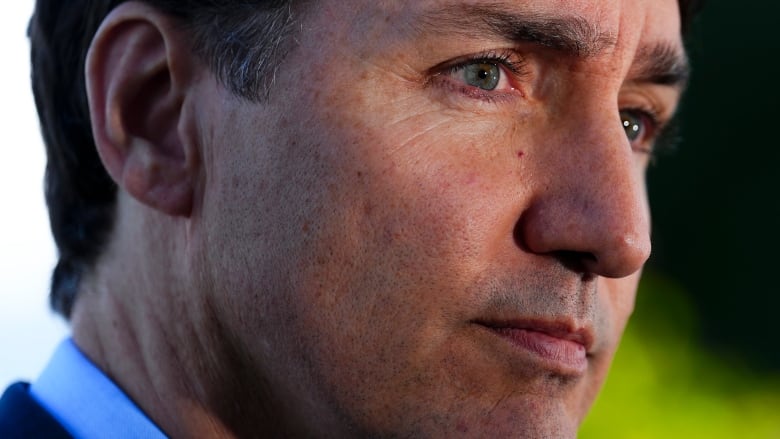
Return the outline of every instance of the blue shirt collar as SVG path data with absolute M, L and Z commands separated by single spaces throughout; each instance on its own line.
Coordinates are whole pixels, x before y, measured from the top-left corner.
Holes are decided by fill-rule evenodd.
M 30 387 L 30 393 L 49 413 L 57 419 L 68 432 L 78 439 L 105 438 L 167 438 L 153 423 L 109 378 L 84 356 L 70 338 L 60 344 L 50 361 L 40 376 Z

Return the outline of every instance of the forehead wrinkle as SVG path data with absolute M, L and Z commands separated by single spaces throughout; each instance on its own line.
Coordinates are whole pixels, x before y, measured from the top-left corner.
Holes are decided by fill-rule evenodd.
M 617 40 L 615 36 L 600 29 L 598 24 L 578 15 L 555 15 L 551 13 L 541 13 L 512 8 L 499 4 L 478 5 L 468 4 L 456 4 L 423 12 L 415 25 L 418 34 L 433 33 L 444 34 L 455 33 L 472 37 L 485 38 L 490 37 L 509 41 L 518 44 L 533 44 L 580 58 L 593 57 L 615 46 Z

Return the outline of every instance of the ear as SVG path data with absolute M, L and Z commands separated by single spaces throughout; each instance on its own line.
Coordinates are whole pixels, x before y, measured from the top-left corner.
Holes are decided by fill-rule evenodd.
M 106 169 L 118 186 L 142 203 L 170 215 L 190 215 L 196 182 L 198 159 L 198 148 L 193 140 L 199 137 L 190 131 L 196 126 L 185 118 L 193 113 L 182 111 L 187 94 L 193 92 L 195 73 L 200 65 L 196 60 L 186 37 L 169 16 L 143 3 L 131 1 L 120 4 L 105 19 L 94 37 L 87 56 L 86 69 L 87 92 L 94 139 L 101 159 Z

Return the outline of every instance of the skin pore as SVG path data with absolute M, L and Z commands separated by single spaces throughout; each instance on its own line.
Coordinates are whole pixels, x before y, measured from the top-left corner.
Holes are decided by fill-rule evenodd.
M 91 109 L 101 156 L 120 187 L 117 223 L 111 243 L 86 282 L 73 314 L 74 341 L 167 433 L 172 436 L 463 437 L 573 438 L 604 379 L 633 304 L 640 271 L 650 252 L 648 209 L 644 176 L 653 142 L 673 115 L 687 74 L 676 0 L 540 0 L 512 1 L 416 0 L 390 2 L 325 0 L 305 11 L 296 43 L 278 67 L 268 100 L 256 104 L 230 95 L 186 49 L 186 35 L 158 13 L 132 2 L 116 8 L 98 35 L 89 59 Z M 120 92 L 140 79 L 157 84 L 150 98 L 133 100 Z

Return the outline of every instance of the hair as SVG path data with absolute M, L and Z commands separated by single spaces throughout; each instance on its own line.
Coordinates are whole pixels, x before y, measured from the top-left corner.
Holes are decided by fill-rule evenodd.
M 67 319 L 71 315 L 82 277 L 89 272 L 108 241 L 114 223 L 117 187 L 104 168 L 97 153 L 91 130 L 84 69 L 87 51 L 99 26 L 111 10 L 125 0 L 38 0 L 28 31 L 31 43 L 32 85 L 47 154 L 45 193 L 53 236 L 59 251 L 59 260 L 52 274 L 50 300 L 51 307 Z M 285 53 L 283 47 L 294 27 L 294 7 L 303 0 L 141 0 L 174 17 L 192 34 L 193 50 L 211 69 L 219 81 L 237 96 L 253 101 L 262 101 L 274 76 L 274 67 Z M 679 0 L 683 32 L 687 32 L 701 1 Z
M 76 299 L 80 281 L 94 264 L 109 238 L 114 221 L 117 187 L 104 168 L 98 155 L 92 134 L 86 91 L 85 64 L 86 55 L 97 29 L 110 11 L 125 0 L 38 0 L 28 30 L 31 44 L 32 85 L 47 154 L 44 190 L 53 236 L 59 251 L 59 260 L 52 274 L 50 304 L 55 311 L 69 318 Z M 141 0 L 174 17 L 192 36 L 193 51 L 209 66 L 219 80 L 235 95 L 254 101 L 261 101 L 273 78 L 275 65 L 283 55 L 283 44 L 293 27 L 293 6 L 302 0 Z

